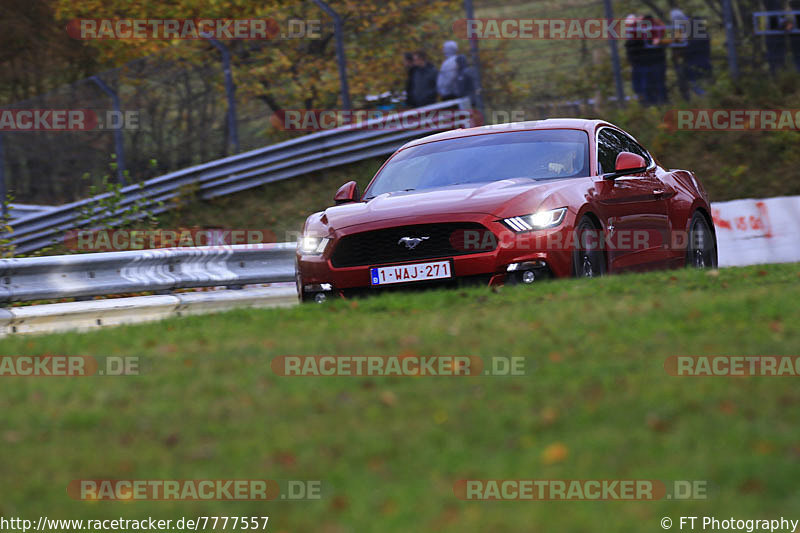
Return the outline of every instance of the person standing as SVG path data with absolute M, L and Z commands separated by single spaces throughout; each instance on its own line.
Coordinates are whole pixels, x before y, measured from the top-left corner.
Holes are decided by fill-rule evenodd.
M 436 88 L 441 100 L 449 100 L 457 97 L 456 81 L 458 76 L 458 44 L 454 41 L 446 41 L 443 45 L 442 50 L 445 58 L 441 65 L 436 82 Z
M 437 69 L 428 61 L 427 54 L 423 51 L 419 50 L 413 53 L 412 73 L 410 79 L 408 102 L 413 102 L 413 104 L 408 104 L 414 107 L 419 107 L 432 104 L 436 102 L 437 90 Z
M 785 67 L 786 43 L 786 37 L 784 33 L 787 28 L 787 21 L 785 17 L 781 15 L 772 15 L 767 17 L 767 30 L 775 32 L 779 31 L 782 33 L 765 34 L 766 56 L 767 61 L 771 73 L 774 74 Z M 764 4 L 767 11 L 783 11 L 782 0 L 764 0 Z
M 475 69 L 469 66 L 469 63 L 464 55 L 459 55 L 456 57 L 457 65 L 457 75 L 455 85 L 455 95 L 459 98 L 468 97 L 470 100 L 470 105 L 475 108 L 477 100 L 476 98 L 477 86 Z
M 800 0 L 791 0 L 789 4 L 792 11 L 796 12 L 792 18 L 791 32 L 789 35 L 790 49 L 791 47 L 793 61 L 797 71 L 800 72 Z
M 643 58 L 646 65 L 646 91 L 645 104 L 650 105 L 659 105 L 667 102 L 666 76 L 667 64 L 666 51 L 662 42 L 665 32 L 664 22 L 651 15 L 647 15 L 643 18 L 645 43 L 643 51 Z
M 625 19 L 625 26 L 627 38 L 625 42 L 625 46 L 626 56 L 630 65 L 631 65 L 633 90 L 640 102 L 644 103 L 647 91 L 646 87 L 647 83 L 646 68 L 643 56 L 644 45 L 644 40 L 641 34 L 639 24 L 642 18 L 630 13 Z
M 680 9 L 676 7 L 670 11 L 670 17 L 672 24 L 672 36 L 671 51 L 672 61 L 676 74 L 679 90 L 684 100 L 689 100 L 690 96 L 690 90 L 688 78 L 687 55 L 688 45 L 688 41 L 691 35 L 691 21 L 687 15 Z
M 685 74 L 690 90 L 698 95 L 705 95 L 705 90 L 703 87 L 703 83 L 712 79 L 713 73 L 711 59 L 711 48 L 710 37 L 707 31 L 707 23 L 704 19 L 692 17 L 692 28 L 703 28 L 702 34 L 696 35 L 691 35 L 684 52 L 685 54 Z
M 417 67 L 413 64 L 413 54 L 410 52 L 405 52 L 403 56 L 403 62 L 406 73 L 405 93 L 406 97 L 406 106 L 409 107 L 418 107 L 417 106 L 413 98 L 413 83 L 414 73 Z

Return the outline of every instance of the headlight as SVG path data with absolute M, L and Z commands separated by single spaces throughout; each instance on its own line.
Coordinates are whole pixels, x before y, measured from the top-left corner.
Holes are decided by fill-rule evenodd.
M 304 236 L 299 241 L 298 245 L 301 252 L 305 254 L 318 255 L 323 253 L 329 241 L 329 238 L 323 238 Z
M 566 207 L 546 211 L 542 211 L 531 215 L 521 216 L 504 219 L 501 221 L 509 228 L 516 232 L 521 232 L 546 229 L 556 227 L 562 223 L 567 211 Z

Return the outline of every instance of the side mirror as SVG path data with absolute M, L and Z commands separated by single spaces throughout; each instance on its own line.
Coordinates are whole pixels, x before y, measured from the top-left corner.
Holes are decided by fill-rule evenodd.
M 360 197 L 357 184 L 355 181 L 349 181 L 340 187 L 337 191 L 334 197 L 334 201 L 337 205 L 347 203 L 359 201 Z
M 608 173 L 603 176 L 604 179 L 615 179 L 622 176 L 640 173 L 645 171 L 647 168 L 647 161 L 640 155 L 630 152 L 622 152 L 617 155 L 615 166 L 615 171 L 611 173 Z

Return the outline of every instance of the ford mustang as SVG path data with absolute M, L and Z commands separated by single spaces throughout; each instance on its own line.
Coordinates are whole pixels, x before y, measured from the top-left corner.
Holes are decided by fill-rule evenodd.
M 592 277 L 618 272 L 681 267 L 714 268 L 717 264 L 717 247 L 709 200 L 698 178 L 691 171 L 665 169 L 634 137 L 606 121 L 574 119 L 553 119 L 453 130 L 414 140 L 401 147 L 383 164 L 361 196 L 355 181 L 347 182 L 334 195 L 336 205 L 308 217 L 297 250 L 297 288 L 301 300 L 322 302 L 326 299 L 399 288 L 436 286 L 476 282 L 492 285 L 528 284 L 547 277 Z

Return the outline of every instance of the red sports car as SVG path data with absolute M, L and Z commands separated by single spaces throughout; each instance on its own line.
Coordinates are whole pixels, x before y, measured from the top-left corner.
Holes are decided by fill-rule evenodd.
M 623 271 L 688 266 L 703 268 L 717 266 L 716 239 L 708 197 L 698 179 L 688 170 L 666 170 L 630 135 L 608 122 L 595 120 L 555 119 L 454 130 L 414 140 L 396 151 L 379 170 L 361 197 L 353 180 L 340 188 L 333 199 L 337 205 L 308 217 L 297 251 L 297 288 L 302 300 L 323 301 L 329 297 L 400 288 L 455 284 L 476 280 L 486 284 L 531 283 L 544 277 L 590 277 Z

